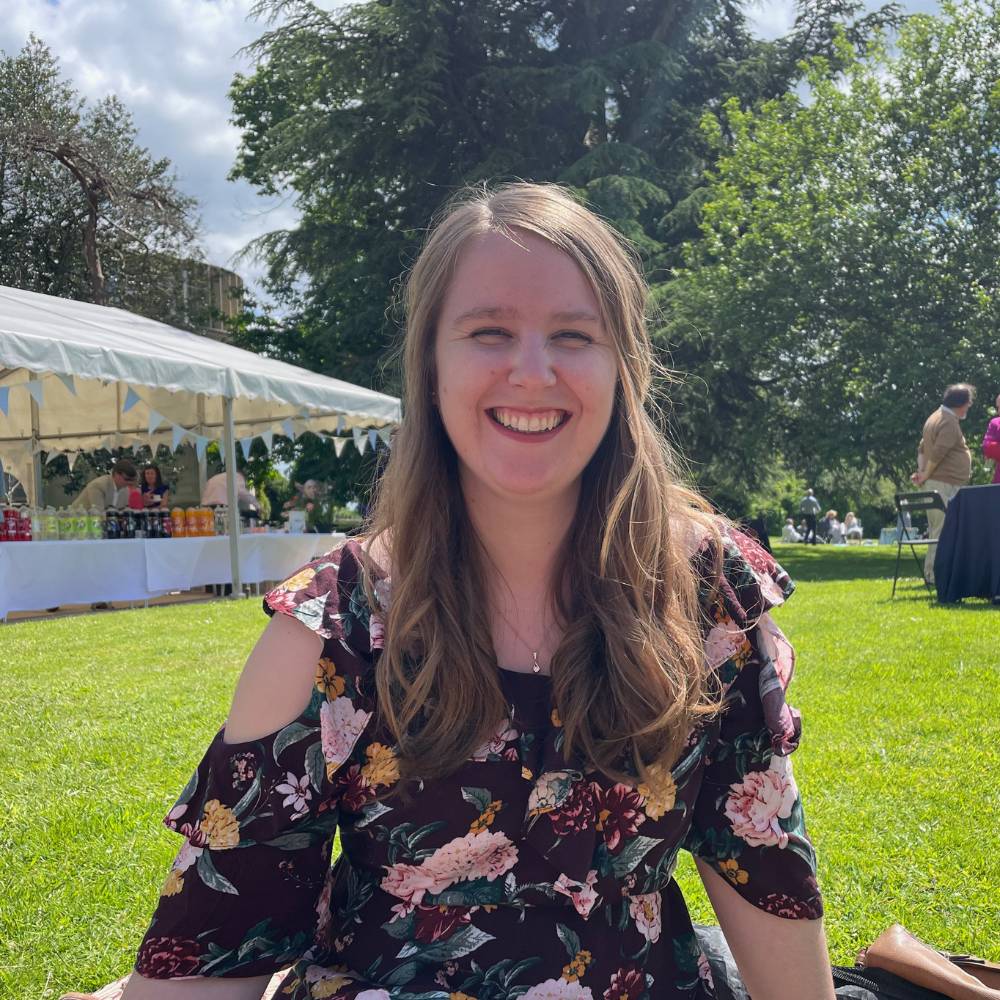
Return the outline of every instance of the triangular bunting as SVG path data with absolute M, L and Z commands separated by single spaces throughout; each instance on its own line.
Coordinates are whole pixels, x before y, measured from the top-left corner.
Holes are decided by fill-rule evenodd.
M 137 393 L 130 387 L 129 387 L 127 391 L 125 402 L 124 401 L 122 412 L 125 413 L 135 406 L 141 400 Z
M 340 458 L 349 439 L 345 438 L 332 438 L 335 451 L 336 457 Z
M 249 461 L 253 438 L 251 435 L 250 437 L 239 438 L 239 444 L 245 460 Z
M 373 452 L 377 450 L 377 446 L 379 439 L 378 433 L 376 429 L 370 429 L 368 432 L 368 441 Z
M 210 439 L 200 435 L 195 437 L 195 442 L 196 454 L 199 461 L 205 456 L 207 445 Z
M 281 424 L 284 435 L 288 438 L 294 441 L 296 436 L 295 429 L 292 419 L 285 419 Z
M 363 428 L 355 427 L 352 430 L 354 444 L 359 453 L 363 455 L 364 453 L 367 442 L 367 437 Z
M 9 387 L 0 387 L 0 410 L 6 417 L 9 412 Z
M 153 434 L 156 430 L 165 420 L 164 416 L 157 411 L 151 409 L 149 416 L 148 433 Z
M 260 435 L 264 443 L 266 449 L 269 454 L 272 450 L 274 433 L 273 431 L 266 431 Z
M 64 454 L 62 451 L 51 451 L 47 453 L 45 464 L 46 465 L 50 463 L 55 459 Z
M 342 415 L 338 415 L 336 429 L 335 433 L 339 435 L 346 429 L 346 423 L 345 419 Z
M 37 381 L 28 381 L 30 382 L 24 383 L 29 393 L 39 407 L 43 407 L 43 387 L 41 382 Z
M 386 446 L 390 448 L 393 429 L 391 426 L 386 426 L 378 429 L 378 435 Z
M 72 374 L 55 373 L 57 374 L 57 376 L 72 396 L 77 396 L 74 378 Z
M 187 435 L 188 431 L 180 425 L 172 425 L 172 449 L 176 450 Z

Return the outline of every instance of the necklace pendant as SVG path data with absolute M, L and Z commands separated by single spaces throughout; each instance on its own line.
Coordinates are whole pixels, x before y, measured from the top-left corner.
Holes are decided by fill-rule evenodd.
M 541 667 L 539 663 L 537 651 L 532 651 L 532 670 L 534 674 L 539 674 L 541 671 Z

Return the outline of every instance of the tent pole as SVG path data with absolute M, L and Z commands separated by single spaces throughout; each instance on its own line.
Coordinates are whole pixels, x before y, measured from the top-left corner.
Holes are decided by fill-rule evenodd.
M 235 444 L 236 446 L 233 412 L 234 407 L 233 400 L 227 396 L 223 396 L 223 446 L 226 476 L 232 585 L 232 598 L 242 597 L 242 583 L 240 575 L 239 552 L 240 519 L 238 505 L 237 474 Z
M 31 444 L 31 456 L 32 472 L 30 480 L 30 488 L 28 499 L 29 506 L 38 507 L 42 506 L 43 490 L 42 469 L 40 455 L 35 449 L 40 437 L 40 419 L 38 405 L 33 396 L 30 399 L 30 413 L 32 437 Z M 36 373 L 32 372 L 29 375 L 29 382 L 35 382 L 41 381 Z

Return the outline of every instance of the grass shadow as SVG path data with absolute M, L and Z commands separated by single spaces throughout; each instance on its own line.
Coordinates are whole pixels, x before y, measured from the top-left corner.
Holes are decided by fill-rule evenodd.
M 778 544 L 773 546 L 776 559 L 795 581 L 809 582 L 863 579 L 888 579 L 891 585 L 896 559 L 896 550 L 894 546 L 844 546 L 788 544 Z M 917 574 L 917 566 L 909 552 L 905 550 L 900 562 L 900 581 L 910 580 Z

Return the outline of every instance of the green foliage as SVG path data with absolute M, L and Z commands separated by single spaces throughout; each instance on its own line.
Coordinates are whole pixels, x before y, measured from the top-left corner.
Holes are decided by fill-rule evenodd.
M 379 369 L 396 326 L 391 297 L 399 275 L 411 262 L 431 218 L 448 196 L 465 185 L 515 178 L 568 183 L 635 242 L 655 280 L 678 261 L 682 241 L 695 235 L 705 164 L 713 154 L 698 126 L 704 112 L 718 112 L 721 96 L 734 95 L 746 106 L 785 91 L 799 75 L 798 60 L 821 52 L 836 60 L 832 26 L 847 23 L 858 41 L 897 14 L 895 8 L 857 18 L 864 5 L 856 0 L 801 3 L 795 32 L 776 43 L 753 39 L 737 0 L 525 0 L 514 5 L 506 0 L 368 0 L 325 12 L 305 0 L 261 0 L 258 11 L 283 17 L 254 46 L 258 69 L 233 83 L 234 121 L 244 134 L 234 174 L 267 193 L 290 193 L 301 216 L 297 227 L 265 236 L 256 246 L 268 264 L 268 288 L 285 307 L 285 318 L 251 315 L 240 322 L 240 343 L 366 385 L 396 387 Z
M 179 192 L 169 159 L 155 158 L 139 144 L 132 115 L 114 95 L 88 105 L 61 76 L 57 59 L 34 35 L 17 55 L 0 54 L 0 283 L 54 295 L 116 305 L 189 328 L 206 319 L 194 305 L 203 275 L 190 261 L 197 256 L 195 202 Z
M 701 209 L 701 238 L 689 244 L 676 280 L 659 290 L 666 317 L 660 337 L 673 345 L 675 363 L 698 376 L 677 402 L 683 437 L 698 455 L 718 455 L 702 476 L 709 488 L 756 482 L 775 452 L 815 482 L 824 470 L 851 466 L 899 484 L 912 469 L 921 426 L 949 381 L 973 381 L 991 397 L 1000 383 L 995 341 L 1000 309 L 1000 169 L 995 147 L 1000 127 L 1000 12 L 994 3 L 943 3 L 943 16 L 908 18 L 892 54 L 876 43 L 861 60 L 842 37 L 835 44 L 842 72 L 834 75 L 829 59 L 814 59 L 808 66 L 809 101 L 789 92 L 754 109 L 731 97 L 721 117 L 705 116 L 703 134 L 719 153 Z M 967 429 L 974 454 L 980 443 L 974 424 Z

